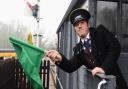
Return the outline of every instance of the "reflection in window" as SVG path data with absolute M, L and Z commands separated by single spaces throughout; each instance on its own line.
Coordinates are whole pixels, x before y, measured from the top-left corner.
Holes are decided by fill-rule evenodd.
M 116 32 L 117 25 L 116 21 L 117 23 L 117 3 L 115 2 L 101 1 L 97 1 L 97 18 L 96 22 L 97 20 L 96 24 L 98 27 L 99 24 L 103 24 L 105 26 L 112 32 Z
M 122 51 L 124 52 L 128 52 L 128 13 L 127 15 L 128 11 L 128 4 L 122 4 L 122 33 L 120 34 L 121 36 L 121 41 Z

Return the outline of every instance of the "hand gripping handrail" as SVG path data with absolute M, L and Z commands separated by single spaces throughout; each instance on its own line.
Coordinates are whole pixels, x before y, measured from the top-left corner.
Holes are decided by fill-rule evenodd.
M 102 79 L 98 84 L 98 85 L 97 89 L 101 89 L 102 85 L 106 84 L 108 79 L 110 78 L 104 74 L 96 74 L 96 76 Z M 86 70 L 91 73 L 91 70 L 89 69 Z

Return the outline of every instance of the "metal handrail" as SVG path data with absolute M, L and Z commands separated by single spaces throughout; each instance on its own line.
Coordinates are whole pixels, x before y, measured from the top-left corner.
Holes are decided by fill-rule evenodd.
M 113 77 L 115 76 L 111 75 L 107 75 L 102 73 L 98 73 L 97 75 L 96 73 L 96 77 L 100 78 L 101 80 L 98 84 L 97 89 L 101 89 L 101 87 L 105 84 L 107 84 L 109 80 Z M 86 69 L 87 71 L 87 72 L 91 73 L 91 70 L 90 69 Z
M 114 75 L 106 75 L 102 73 L 97 73 L 96 76 L 102 79 L 106 79 L 108 80 Z M 91 73 L 91 70 L 90 69 L 86 69 L 87 71 L 87 72 Z

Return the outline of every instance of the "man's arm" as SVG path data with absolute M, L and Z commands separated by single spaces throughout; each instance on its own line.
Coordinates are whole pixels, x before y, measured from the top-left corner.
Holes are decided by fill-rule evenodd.
M 108 29 L 101 25 L 101 27 L 100 25 L 98 29 L 100 30 L 101 34 L 104 39 L 105 43 L 105 45 L 107 48 L 107 54 L 105 55 L 105 59 L 103 59 L 104 61 L 101 66 L 102 69 L 103 67 L 104 71 L 107 71 L 105 72 L 109 71 L 109 69 L 113 68 L 111 67 L 115 65 L 118 59 L 118 58 L 120 55 L 121 48 L 119 43 L 117 39 L 115 37 Z
M 55 50 L 50 50 L 52 51 L 48 51 L 46 54 L 46 56 L 50 58 L 51 60 L 55 62 L 57 66 L 58 66 L 65 71 L 69 73 L 73 72 L 79 68 L 79 67 L 83 65 L 83 61 L 82 63 L 81 59 L 78 59 L 77 56 L 73 56 L 72 58 L 68 60 L 64 55 Z

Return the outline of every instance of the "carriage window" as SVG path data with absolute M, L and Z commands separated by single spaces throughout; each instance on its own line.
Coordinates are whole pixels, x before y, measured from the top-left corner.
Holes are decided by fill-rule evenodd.
M 113 2 L 103 1 L 97 1 L 97 15 L 96 20 L 97 18 L 96 22 L 97 20 L 96 25 L 99 26 L 97 25 L 102 24 L 108 28 L 111 32 L 116 33 L 117 23 L 116 24 L 117 20 L 117 2 Z
M 118 23 L 117 21 L 120 21 L 120 20 L 118 20 L 119 15 L 117 14 L 120 10 L 120 8 L 118 8 L 118 4 L 117 2 L 103 1 L 97 1 L 97 11 L 96 22 L 96 26 L 100 25 L 98 24 L 103 24 L 105 26 L 112 32 L 113 32 L 113 33 L 118 35 L 118 39 L 119 39 L 121 45 L 122 51 L 123 52 L 127 53 L 128 51 L 128 13 L 127 15 L 128 9 L 128 3 L 120 3 L 122 7 L 121 10 L 121 21 L 123 23 L 119 24 Z M 117 28 L 119 25 L 121 28 L 122 29 L 118 29 L 120 31 L 117 31 Z
M 121 34 L 121 43 L 122 51 L 124 52 L 128 52 L 128 13 L 127 15 L 128 11 L 128 4 L 124 3 L 126 4 L 122 4 L 122 28 L 120 36 Z

